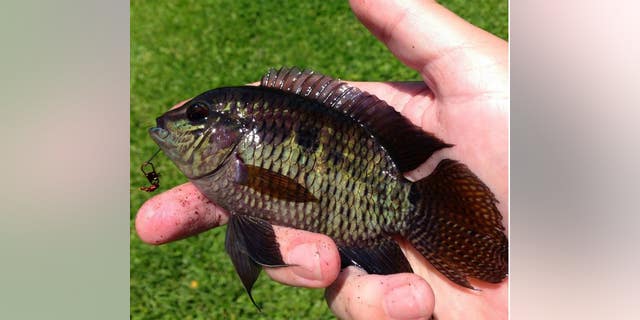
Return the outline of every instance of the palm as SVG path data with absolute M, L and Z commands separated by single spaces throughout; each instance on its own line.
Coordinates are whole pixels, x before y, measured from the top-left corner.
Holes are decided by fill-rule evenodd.
M 452 158 L 464 162 L 492 189 L 500 202 L 499 208 L 505 218 L 505 225 L 507 224 L 508 174 L 508 102 L 507 92 L 490 92 L 479 86 L 470 87 L 465 93 L 461 102 L 455 102 L 456 98 L 436 97 L 423 82 L 397 82 L 393 83 L 353 82 L 351 84 L 375 95 L 389 103 L 415 124 L 432 133 L 446 142 L 456 146 L 436 153 L 427 163 L 408 175 L 414 179 L 425 176 L 442 158 Z
M 418 82 L 394 83 L 373 83 L 361 82 L 354 85 L 377 96 L 392 105 L 415 124 L 443 139 L 446 142 L 456 144 L 453 148 L 436 153 L 426 164 L 408 175 L 413 178 L 423 177 L 441 158 L 453 158 L 465 163 L 493 190 L 500 202 L 499 208 L 505 218 L 506 226 L 508 192 L 507 169 L 508 156 L 507 149 L 507 122 L 508 118 L 506 92 L 502 96 L 497 92 L 489 93 L 487 89 L 480 86 L 466 86 L 464 97 L 459 103 L 455 103 L 456 99 L 441 98 L 434 95 L 424 83 Z M 401 241 L 401 245 L 415 272 L 427 280 L 433 289 L 436 298 L 435 313 L 442 318 L 497 318 L 507 318 L 507 281 L 495 285 L 477 281 L 472 281 L 473 286 L 483 291 L 475 292 L 454 285 L 438 272 L 406 241 Z

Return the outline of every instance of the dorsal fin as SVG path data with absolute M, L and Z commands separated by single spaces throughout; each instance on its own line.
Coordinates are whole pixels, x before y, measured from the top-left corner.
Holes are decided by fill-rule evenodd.
M 290 92 L 316 100 L 331 108 L 337 109 L 365 126 L 376 138 L 387 151 L 401 172 L 406 172 L 414 169 L 428 159 L 434 152 L 453 145 L 445 143 L 430 133 L 424 131 L 412 123 L 384 101 L 371 94 L 362 91 L 343 82 L 309 70 L 301 70 L 297 68 L 281 68 L 280 70 L 270 69 L 261 81 L 261 86 L 279 89 Z

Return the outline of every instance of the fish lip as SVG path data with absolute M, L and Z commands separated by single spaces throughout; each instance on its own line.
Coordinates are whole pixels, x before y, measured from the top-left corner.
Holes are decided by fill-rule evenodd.
M 150 135 L 156 142 L 163 141 L 169 136 L 169 131 L 163 128 L 158 126 L 159 127 L 153 127 L 148 130 L 148 131 Z

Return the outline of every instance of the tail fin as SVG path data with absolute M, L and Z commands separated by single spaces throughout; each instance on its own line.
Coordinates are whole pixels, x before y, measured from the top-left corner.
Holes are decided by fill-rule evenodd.
M 501 215 L 496 206 L 497 200 L 488 187 L 463 164 L 453 160 L 446 159 L 441 161 L 433 172 L 425 178 L 414 183 L 411 190 L 412 200 L 416 208 L 409 221 L 413 228 L 405 232 L 404 237 L 439 271 L 456 284 L 473 289 L 466 277 L 471 277 L 498 284 L 506 276 L 508 267 L 508 241 L 504 233 Z

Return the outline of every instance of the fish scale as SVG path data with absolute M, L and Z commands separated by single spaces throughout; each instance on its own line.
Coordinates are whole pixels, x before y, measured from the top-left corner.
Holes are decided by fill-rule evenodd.
M 282 114 L 282 123 L 293 122 L 301 124 L 313 121 L 318 122 L 318 118 L 312 119 L 297 110 L 293 110 L 284 100 L 276 100 L 266 103 L 270 106 L 269 113 L 254 115 L 254 122 L 259 124 L 249 130 L 262 139 L 258 142 L 248 138 L 241 142 L 242 146 L 239 155 L 247 164 L 264 167 L 269 167 L 268 163 L 279 164 L 271 167 L 277 173 L 288 177 L 295 181 L 304 182 L 309 175 L 314 176 L 314 180 L 327 178 L 316 174 L 314 166 L 300 165 L 297 161 L 302 154 L 315 163 L 323 163 L 326 167 L 329 160 L 326 151 L 336 149 L 345 154 L 351 154 L 358 162 L 383 161 L 379 155 L 376 159 L 366 159 L 374 153 L 359 154 L 354 141 L 366 137 L 357 137 L 342 143 L 338 140 L 332 140 L 331 144 L 325 145 L 317 152 L 308 154 L 295 142 L 296 136 L 295 130 L 296 126 L 291 127 L 293 132 L 279 134 L 278 130 L 287 130 L 284 126 L 279 128 L 271 125 L 274 120 L 270 114 Z M 358 227 L 354 222 L 361 220 L 363 216 L 370 217 L 382 210 L 366 196 L 356 200 L 351 191 L 354 183 L 364 184 L 369 182 L 355 180 L 359 177 L 365 176 L 361 166 L 342 166 L 332 172 L 335 184 L 325 184 L 325 188 L 330 185 L 329 189 L 310 190 L 315 191 L 319 194 L 330 194 L 335 198 L 341 199 L 344 205 L 331 208 L 328 201 L 320 201 L 316 214 L 332 211 L 343 212 L 348 214 L 334 216 L 336 228 L 319 228 L 319 225 L 307 225 L 303 216 L 299 216 L 294 219 L 278 220 L 281 215 L 289 217 L 297 215 L 303 215 L 313 209 L 314 205 L 309 207 L 293 206 L 293 212 L 286 212 L 280 211 L 275 215 L 271 212 L 267 212 L 262 218 L 279 222 L 288 226 L 326 233 L 331 236 L 336 236 L 347 233 L 352 234 L 352 238 L 345 240 L 344 244 L 349 245 L 356 241 L 366 241 L 371 235 L 380 231 L 378 224 L 374 230 L 368 230 L 363 227 Z M 262 138 L 268 136 L 269 132 L 275 135 L 288 136 L 287 140 L 282 142 L 281 148 L 286 149 L 285 157 L 272 157 L 273 154 L 266 154 Z M 252 198 L 245 200 L 243 205 L 247 211 L 258 212 L 266 206 L 259 195 L 252 194 Z M 344 124 L 340 127 L 333 123 L 330 118 L 324 116 L 322 127 L 333 127 L 337 131 L 346 131 L 351 135 L 357 134 Z M 248 112 L 263 109 L 261 102 L 251 105 L 247 105 Z M 237 192 L 244 192 L 247 187 L 241 186 Z M 394 167 L 388 158 L 388 167 Z M 249 200 L 254 200 L 255 206 L 251 206 Z M 363 212 L 368 206 L 370 213 Z M 287 112 L 280 112 L 280 109 L 287 109 Z M 387 205 L 393 205 L 392 201 Z
M 413 271 L 393 237 L 404 237 L 439 271 L 457 285 L 470 288 L 469 277 L 496 283 L 507 277 L 508 243 L 494 194 L 467 166 L 455 160 L 443 159 L 428 176 L 415 182 L 408 181 L 403 174 L 416 168 L 440 149 L 454 147 L 414 125 L 382 100 L 345 83 L 313 72 L 294 68 L 269 71 L 263 78 L 260 86 L 230 87 L 210 90 L 158 118 L 158 126 L 149 132 L 161 148 L 206 197 L 230 212 L 225 247 L 252 301 L 251 290 L 261 267 L 285 267 L 272 225 L 279 225 L 321 233 L 331 237 L 338 247 L 343 267 L 355 265 L 370 273 L 387 274 Z

